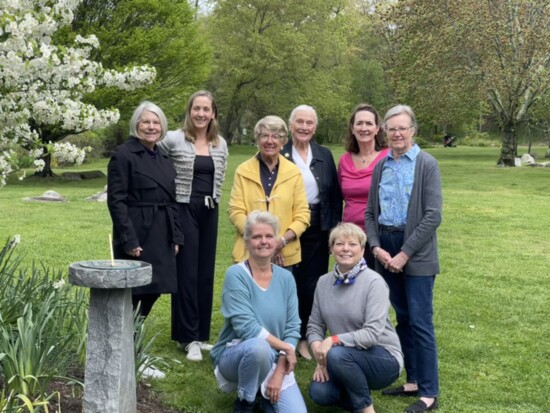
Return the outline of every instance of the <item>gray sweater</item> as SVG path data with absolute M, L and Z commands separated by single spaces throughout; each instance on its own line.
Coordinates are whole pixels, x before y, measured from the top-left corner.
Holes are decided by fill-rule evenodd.
M 422 275 L 431 276 L 439 273 L 439 263 L 436 231 L 442 220 L 442 193 L 440 173 L 437 161 L 427 153 L 421 150 L 416 159 L 416 165 L 414 175 L 414 181 L 407 211 L 407 217 L 404 235 L 404 243 L 401 249 L 410 257 L 404 269 L 405 274 L 418 276 Z M 380 236 L 379 217 L 380 213 L 379 194 L 379 188 L 381 173 L 385 160 L 376 165 L 373 173 L 367 208 L 365 213 L 367 238 L 370 248 L 380 247 Z M 376 259 L 376 270 L 382 272 L 382 267 L 380 262 Z
M 192 189 L 194 165 L 196 154 L 194 144 L 186 139 L 183 131 L 181 129 L 174 131 L 169 131 L 164 139 L 157 144 L 172 160 L 177 173 L 176 182 L 176 196 L 177 202 L 184 203 L 189 203 Z M 213 161 L 215 170 L 214 177 L 214 184 L 212 197 L 218 204 L 221 197 L 221 189 L 225 176 L 228 152 L 226 141 L 220 136 L 218 145 L 214 146 L 210 145 L 209 151 Z
M 307 336 L 309 345 L 314 341 L 322 341 L 326 336 L 327 328 L 331 335 L 337 335 L 344 346 L 367 349 L 375 345 L 379 345 L 385 348 L 398 362 L 401 370 L 403 366 L 403 357 L 399 340 L 389 318 L 389 289 L 382 277 L 377 273 L 367 268 L 357 275 L 354 284 L 350 285 L 341 284 L 334 287 L 335 278 L 333 272 L 323 275 L 319 280 L 315 291 L 314 302 L 307 329 Z

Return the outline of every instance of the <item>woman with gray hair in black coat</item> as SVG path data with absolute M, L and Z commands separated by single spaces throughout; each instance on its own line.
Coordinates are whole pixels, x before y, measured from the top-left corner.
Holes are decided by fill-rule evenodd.
M 130 124 L 130 138 L 117 148 L 108 165 L 108 197 L 107 202 L 113 225 L 113 242 L 115 258 L 122 259 L 139 260 L 152 264 L 153 270 L 153 280 L 150 284 L 132 289 L 134 310 L 140 302 L 140 315 L 146 318 L 161 293 L 174 293 L 177 288 L 176 265 L 176 255 L 183 244 L 183 238 L 176 208 L 175 187 L 176 172 L 169 157 L 157 148 L 157 142 L 165 136 L 167 129 L 167 120 L 161 109 L 151 102 L 143 102 L 134 111 Z

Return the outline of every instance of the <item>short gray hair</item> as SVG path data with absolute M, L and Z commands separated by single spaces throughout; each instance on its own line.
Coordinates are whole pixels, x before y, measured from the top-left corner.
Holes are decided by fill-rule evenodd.
M 411 120 L 411 124 L 415 129 L 417 126 L 416 121 L 416 117 L 411 107 L 407 105 L 403 105 L 401 104 L 393 107 L 388 110 L 384 118 L 384 122 L 393 117 L 401 114 L 405 114 L 409 116 Z
M 154 113 L 159 118 L 161 129 L 161 136 L 159 141 L 163 139 L 167 132 L 168 125 L 167 119 L 164 113 L 160 107 L 153 103 L 148 101 L 144 101 L 135 109 L 131 118 L 130 123 L 130 135 L 139 138 L 137 130 L 137 126 L 139 122 L 144 111 L 148 111 Z
M 252 230 L 252 227 L 257 224 L 265 224 L 271 226 L 273 229 L 275 236 L 277 236 L 279 231 L 279 219 L 274 215 L 269 212 L 257 210 L 250 212 L 247 217 L 245 223 L 243 237 L 245 241 L 249 241 Z
M 366 243 L 367 239 L 366 235 L 362 228 L 352 223 L 348 223 L 340 222 L 336 227 L 331 230 L 329 237 L 329 247 L 332 248 L 337 238 L 355 238 L 360 244 L 362 248 L 365 248 Z
M 284 144 L 288 141 L 288 129 L 286 124 L 283 119 L 277 116 L 270 115 L 265 117 L 258 121 L 254 128 L 254 135 L 256 140 L 259 140 L 259 137 L 262 132 L 262 129 L 266 129 L 274 133 L 278 133 L 284 137 L 280 140 Z
M 289 125 L 293 123 L 295 119 L 297 111 L 306 111 L 311 112 L 314 116 L 315 127 L 318 123 L 318 117 L 315 109 L 311 106 L 303 104 L 298 106 L 293 109 L 290 115 L 289 120 Z

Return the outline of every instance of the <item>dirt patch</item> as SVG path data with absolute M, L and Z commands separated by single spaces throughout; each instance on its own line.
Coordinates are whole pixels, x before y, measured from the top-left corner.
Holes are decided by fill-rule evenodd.
M 48 395 L 55 392 L 59 392 L 59 397 L 54 397 L 50 404 L 50 412 L 77 413 L 82 413 L 82 404 L 83 390 L 81 386 L 77 385 L 70 385 L 63 381 L 55 381 L 50 382 Z M 160 397 L 147 383 L 140 382 L 137 386 L 137 413 L 184 413 L 184 412 L 164 406 Z M 61 406 L 61 411 L 59 408 L 59 403 Z

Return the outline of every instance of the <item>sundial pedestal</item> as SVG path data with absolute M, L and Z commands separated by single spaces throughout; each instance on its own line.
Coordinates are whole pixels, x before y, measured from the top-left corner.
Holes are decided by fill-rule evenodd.
M 136 413 L 136 392 L 134 346 L 134 329 L 132 309 L 132 295 L 131 288 L 149 284 L 152 280 L 152 265 L 144 262 L 127 260 L 117 260 L 113 261 L 87 261 L 74 263 L 69 266 L 69 282 L 74 285 L 90 288 L 89 320 L 85 375 L 84 399 L 83 408 L 86 413 Z

